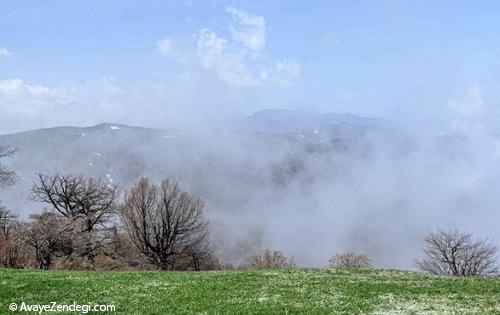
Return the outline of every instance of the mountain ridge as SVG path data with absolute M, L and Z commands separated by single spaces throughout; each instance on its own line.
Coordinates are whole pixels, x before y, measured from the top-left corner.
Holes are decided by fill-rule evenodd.
M 286 131 L 286 127 L 290 127 L 290 129 L 309 128 L 313 125 L 318 125 L 322 126 L 334 124 L 347 123 L 361 126 L 390 128 L 396 124 L 388 119 L 363 116 L 350 113 L 325 113 L 319 114 L 296 110 L 270 108 L 263 110 L 244 116 L 237 116 L 224 121 L 231 127 L 240 127 L 236 129 L 243 129 L 241 125 L 245 127 L 250 127 L 250 131 L 261 128 L 267 131 Z M 103 130 L 108 128 L 112 130 L 118 130 L 122 128 L 131 129 L 145 129 L 154 131 L 181 130 L 177 127 L 167 128 L 161 128 L 113 122 L 102 122 L 93 125 L 85 126 L 80 126 L 66 125 L 37 128 L 15 132 L 0 134 L 0 137 L 30 133 L 31 132 L 43 132 L 60 130 L 75 131 L 84 131 Z

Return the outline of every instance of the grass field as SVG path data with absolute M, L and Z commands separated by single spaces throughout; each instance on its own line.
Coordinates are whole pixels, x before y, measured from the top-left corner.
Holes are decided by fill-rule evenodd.
M 500 314 L 500 279 L 474 278 L 463 279 L 429 276 L 418 273 L 388 270 L 366 270 L 344 271 L 320 269 L 307 269 L 256 271 L 180 272 L 95 272 L 16 270 L 0 269 L 0 314 L 10 314 L 8 309 L 9 303 L 45 304 L 53 301 L 62 304 L 115 304 L 117 314 Z M 11 314 L 22 314 L 18 311 Z

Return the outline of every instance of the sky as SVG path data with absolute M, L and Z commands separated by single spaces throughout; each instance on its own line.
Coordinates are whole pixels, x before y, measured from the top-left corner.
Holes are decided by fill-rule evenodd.
M 498 114 L 500 67 L 500 1 L 406 1 L 402 0 L 358 1 L 130 1 L 126 0 L 106 1 L 12 1 L 0 0 L 0 133 L 10 133 L 29 129 L 62 125 L 91 125 L 106 121 L 154 127 L 169 127 L 180 122 L 195 124 L 206 119 L 249 114 L 267 108 L 285 108 L 319 113 L 336 112 L 386 118 L 416 124 L 439 125 L 441 121 L 465 116 L 496 123 Z

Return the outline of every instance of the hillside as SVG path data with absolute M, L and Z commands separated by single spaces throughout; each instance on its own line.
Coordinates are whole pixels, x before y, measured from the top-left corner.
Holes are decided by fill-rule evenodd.
M 268 182 L 270 177 L 275 176 L 276 166 L 285 164 L 291 155 L 311 155 L 333 151 L 344 151 L 350 146 L 354 146 L 370 131 L 378 130 L 381 120 L 349 115 L 316 115 L 284 110 L 268 110 L 248 116 L 225 120 L 214 126 L 198 126 L 191 129 L 166 128 L 156 129 L 130 126 L 112 123 L 104 123 L 88 127 L 74 127 L 70 126 L 40 129 L 0 136 L 0 145 L 16 148 L 15 156 L 2 162 L 11 165 L 19 175 L 17 185 L 8 191 L 2 192 L 4 201 L 23 215 L 38 211 L 38 205 L 26 201 L 26 194 L 39 172 L 51 173 L 55 172 L 80 173 L 105 179 L 124 188 L 128 187 L 142 176 L 147 176 L 156 181 L 169 177 L 177 178 L 186 188 L 206 198 L 213 199 L 218 208 L 234 208 L 234 202 L 228 200 L 227 196 L 217 196 L 217 186 L 227 182 L 243 191 L 264 181 Z M 249 163 L 250 159 L 257 160 L 259 170 Z
M 325 239 L 322 250 L 301 246 L 290 248 L 289 236 L 295 235 L 289 217 L 303 217 L 294 222 L 314 224 L 310 210 L 295 199 L 302 199 L 305 205 L 332 198 L 327 189 L 319 188 L 346 181 L 340 177 L 354 178 L 349 172 L 357 170 L 378 150 L 378 138 L 390 138 L 384 148 L 392 146 L 399 152 L 401 142 L 397 132 L 380 127 L 385 121 L 352 115 L 338 114 L 319 115 L 285 110 L 268 110 L 244 117 L 228 118 L 215 124 L 179 129 L 166 126 L 162 129 L 142 128 L 113 123 L 105 123 L 87 127 L 61 127 L 42 129 L 0 136 L 0 144 L 17 148 L 16 154 L 11 158 L 2 159 L 2 163 L 9 164 L 19 174 L 17 183 L 11 189 L 0 191 L 0 200 L 13 211 L 26 218 L 32 213 L 39 212 L 45 205 L 29 200 L 29 193 L 38 173 L 71 173 L 102 178 L 112 184 L 117 184 L 123 193 L 143 175 L 156 182 L 169 178 L 176 179 L 185 190 L 203 199 L 206 206 L 206 213 L 211 223 L 211 237 L 219 252 L 229 262 L 238 263 L 250 253 L 269 247 L 278 248 L 288 252 L 290 256 L 302 257 L 307 265 L 322 266 L 340 242 Z M 315 224 L 314 231 L 332 229 L 328 220 L 321 220 L 322 228 Z M 320 255 L 316 256 L 304 252 L 305 247 Z M 276 223 L 286 219 L 290 224 L 285 226 Z M 311 191 L 325 195 L 314 196 Z M 290 230 L 276 231 L 276 227 Z M 351 238 L 350 232 L 342 237 Z M 391 265 L 396 265 L 391 257 Z
M 483 278 L 450 278 L 430 276 L 417 273 L 389 270 L 367 270 L 345 271 L 320 269 L 294 270 L 191 272 L 100 272 L 9 270 L 0 270 L 2 289 L 0 293 L 0 312 L 4 315 L 10 303 L 44 304 L 53 301 L 58 303 L 97 304 L 114 304 L 117 311 L 111 314 L 323 314 L 500 314 L 500 280 Z
M 113 123 L 105 123 L 87 127 L 56 127 L 0 136 L 0 144 L 17 148 L 14 157 L 2 159 L 2 163 L 11 165 L 19 175 L 17 183 L 8 189 L 0 191 L 0 201 L 24 219 L 46 206 L 29 200 L 29 193 L 38 173 L 72 173 L 101 178 L 125 191 L 143 175 L 155 182 L 168 178 L 176 179 L 183 189 L 203 199 L 211 230 L 210 236 L 217 253 L 223 261 L 237 265 L 248 256 L 268 248 L 281 250 L 291 257 L 296 257 L 300 266 L 321 267 L 337 251 L 355 251 L 368 253 L 377 267 L 411 269 L 413 260 L 421 254 L 422 235 L 432 229 L 449 226 L 448 217 L 456 218 L 451 229 L 473 222 L 474 226 L 463 226 L 471 232 L 481 231 L 486 238 L 495 235 L 496 225 L 490 214 L 497 213 L 495 200 L 479 206 L 474 205 L 475 191 L 470 189 L 468 180 L 477 164 L 470 157 L 475 148 L 464 138 L 442 138 L 423 141 L 398 129 L 391 128 L 391 123 L 382 120 L 345 114 L 320 115 L 286 110 L 268 110 L 245 117 L 228 118 L 215 125 L 179 129 L 166 126 L 162 129 L 142 128 Z M 435 216 L 422 215 L 424 211 L 439 214 Z M 453 182 L 445 175 L 453 171 Z M 485 187 L 495 187 L 493 181 Z

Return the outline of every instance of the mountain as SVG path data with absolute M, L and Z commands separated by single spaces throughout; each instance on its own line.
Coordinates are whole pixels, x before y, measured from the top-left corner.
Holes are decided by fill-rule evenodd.
M 280 110 L 268 110 L 245 117 L 234 118 L 214 125 L 187 129 L 152 129 L 113 123 L 105 123 L 89 127 L 61 127 L 33 130 L 14 134 L 0 135 L 0 145 L 11 146 L 17 150 L 13 158 L 1 160 L 15 169 L 18 174 L 18 182 L 10 189 L 0 191 L 0 200 L 11 209 L 25 217 L 46 206 L 29 200 L 29 193 L 38 173 L 71 173 L 103 178 L 111 184 L 117 184 L 123 193 L 143 175 L 155 182 L 168 178 L 176 179 L 184 189 L 203 199 L 212 230 L 211 234 L 218 248 L 222 248 L 227 261 L 236 261 L 247 254 L 249 249 L 270 246 L 292 250 L 289 240 L 298 228 L 311 230 L 315 240 L 323 238 L 315 234 L 327 233 L 331 228 L 331 219 L 335 217 L 330 208 L 332 193 L 340 187 L 358 187 L 357 181 L 364 183 L 364 174 L 369 174 L 372 158 L 384 152 L 404 154 L 405 138 L 392 129 L 385 127 L 385 121 L 349 115 L 320 115 Z M 313 256 L 319 252 L 310 247 L 311 253 L 302 255 L 314 263 L 324 259 Z M 337 210 L 351 211 L 349 206 Z M 293 250 L 298 250 L 304 246 L 293 246 Z M 266 239 L 275 243 L 264 243 Z M 280 224 L 284 219 L 289 223 Z
M 233 122 L 235 128 L 243 130 L 261 132 L 287 132 L 321 128 L 339 124 L 348 124 L 360 127 L 385 128 L 393 128 L 395 124 L 385 119 L 365 117 L 351 114 L 338 114 L 334 113 L 320 114 L 309 113 L 284 109 L 268 109 L 253 114 L 247 117 L 241 117 Z
M 0 136 L 0 144 L 17 148 L 14 156 L 0 161 L 12 166 L 19 174 L 17 183 L 8 190 L 0 190 L 0 200 L 9 208 L 25 217 L 47 206 L 29 200 L 29 192 L 38 173 L 72 173 L 101 178 L 125 191 L 143 175 L 155 182 L 168 178 L 176 179 L 183 189 L 201 198 L 205 203 L 205 213 L 210 222 L 211 237 L 225 261 L 236 263 L 254 250 L 269 248 L 282 250 L 291 256 L 300 257 L 305 265 L 322 266 L 333 252 L 346 250 L 367 253 L 382 266 L 400 266 L 416 257 L 416 253 L 407 250 L 420 248 L 422 234 L 431 226 L 440 226 L 441 218 L 463 218 L 462 223 L 475 222 L 494 228 L 486 221 L 496 209 L 483 204 L 485 211 L 475 203 L 475 196 L 486 187 L 492 187 L 497 174 L 481 177 L 476 170 L 489 151 L 466 138 L 443 136 L 424 139 L 404 133 L 388 121 L 343 114 L 329 114 L 321 115 L 282 110 L 268 110 L 245 117 L 232 118 L 215 124 L 182 129 L 157 129 L 136 127 L 113 123 L 105 123 L 89 127 L 56 127 Z M 487 171 L 497 161 L 489 158 Z M 488 199 L 488 205 L 495 205 L 494 199 Z
M 219 184 L 219 189 L 228 190 L 227 186 L 248 192 L 248 187 L 263 182 L 267 185 L 278 178 L 282 181 L 288 177 L 278 172 L 290 172 L 288 164 L 311 155 L 354 148 L 367 133 L 380 133 L 385 121 L 346 114 L 333 114 L 319 115 L 287 110 L 266 110 L 247 117 L 241 117 L 226 122 L 222 128 L 214 128 L 194 130 L 142 128 L 113 123 L 104 123 L 89 127 L 60 127 L 41 129 L 0 136 L 0 144 L 16 148 L 15 157 L 4 162 L 10 163 L 19 175 L 17 184 L 11 190 L 2 192 L 0 197 L 24 214 L 34 211 L 41 206 L 25 199 L 37 173 L 75 173 L 104 178 L 125 188 L 131 185 L 142 176 L 148 176 L 155 180 L 171 177 L 177 178 L 186 186 L 224 208 L 239 207 L 238 203 L 245 202 L 245 193 L 234 191 L 242 197 L 239 201 L 230 200 L 215 189 Z

